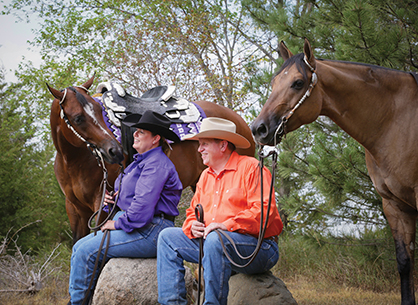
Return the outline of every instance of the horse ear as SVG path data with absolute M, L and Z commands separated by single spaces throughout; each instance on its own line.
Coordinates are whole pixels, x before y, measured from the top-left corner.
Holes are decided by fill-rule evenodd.
M 315 69 L 316 67 L 315 58 L 313 54 L 313 52 L 309 41 L 306 37 L 305 39 L 304 46 L 304 54 L 307 60 L 311 66 L 312 67 Z
M 46 85 L 49 90 L 53 96 L 59 100 L 61 100 L 63 97 L 64 93 L 51 87 L 46 83 Z
M 289 50 L 283 41 L 281 41 L 279 46 L 279 50 L 280 54 L 284 60 L 285 61 L 291 57 L 293 56 L 292 52 Z
M 81 86 L 85 88 L 88 89 L 89 89 L 93 83 L 95 76 L 95 72 L 92 77 L 85 83 Z

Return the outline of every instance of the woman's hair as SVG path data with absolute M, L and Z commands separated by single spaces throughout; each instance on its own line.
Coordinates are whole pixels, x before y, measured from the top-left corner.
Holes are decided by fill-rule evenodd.
M 169 157 L 171 153 L 171 147 L 168 143 L 166 139 L 161 135 L 157 133 L 151 131 L 151 133 L 153 136 L 160 135 L 159 146 L 161 146 L 164 153 Z

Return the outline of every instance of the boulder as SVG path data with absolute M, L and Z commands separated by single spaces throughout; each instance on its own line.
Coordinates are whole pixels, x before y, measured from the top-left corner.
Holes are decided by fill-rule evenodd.
M 153 258 L 142 259 L 118 258 L 112 258 L 104 267 L 99 277 L 93 297 L 92 305 L 133 305 L 137 304 L 146 305 L 154 305 L 158 303 L 157 259 Z M 188 295 L 193 296 L 193 277 L 189 268 L 185 266 L 186 270 L 185 278 Z
M 297 305 L 297 303 L 290 292 L 285 285 L 283 281 L 276 277 L 270 272 L 256 275 L 235 274 L 230 279 L 229 284 L 228 305 L 251 305 L 255 304 L 260 305 Z
M 158 304 L 158 288 L 156 258 L 150 258 L 146 259 L 112 258 L 105 266 L 99 277 L 94 294 L 92 305 L 153 305 Z M 269 272 L 264 274 L 252 275 L 238 274 L 234 275 L 230 278 L 229 285 L 228 305 L 297 305 L 297 303 L 282 281 Z M 197 283 L 192 274 L 189 268 L 185 265 L 186 273 L 185 277 L 187 293 L 192 305 L 197 297 Z

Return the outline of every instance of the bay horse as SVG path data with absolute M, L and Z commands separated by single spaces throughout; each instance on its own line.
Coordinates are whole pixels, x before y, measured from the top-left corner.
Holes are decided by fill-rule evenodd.
M 364 147 L 367 168 L 375 188 L 382 198 L 384 213 L 390 226 L 395 243 L 398 269 L 400 275 L 402 304 L 415 304 L 413 275 L 418 193 L 418 86 L 413 76 L 409 73 L 367 64 L 315 59 L 309 40 L 305 39 L 303 52 L 294 56 L 282 41 L 279 51 L 285 62 L 272 80 L 272 92 L 258 116 L 250 126 L 257 143 L 268 145 L 275 145 L 279 143 L 283 135 L 315 120 L 320 115 L 327 116 Z
M 128 156 L 124 156 L 122 147 L 112 134 L 107 128 L 103 119 L 101 105 L 88 94 L 88 90 L 94 82 L 94 75 L 83 85 L 70 87 L 62 91 L 57 90 L 47 85 L 49 90 L 55 98 L 51 105 L 50 123 L 53 142 L 57 151 L 54 166 L 55 175 L 65 196 L 65 203 L 74 243 L 91 232 L 87 224 L 91 215 L 98 210 L 101 202 L 101 193 L 103 178 L 103 171 L 92 152 L 91 146 L 95 148 L 103 155 L 104 165 L 108 173 L 108 182 L 106 187 L 109 191 L 113 190 L 113 184 L 121 168 L 120 164 L 125 162 Z M 170 157 L 176 168 L 184 188 L 190 186 L 194 187 L 201 173 L 205 167 L 199 154 L 197 141 L 183 141 L 172 145 Z M 254 156 L 255 152 L 255 144 L 249 127 L 239 114 L 228 108 L 208 101 L 197 101 L 193 103 L 200 106 L 208 117 L 213 116 L 227 119 L 232 121 L 236 124 L 237 132 L 247 138 L 252 145 L 247 149 L 237 149 L 237 153 Z M 68 119 L 63 119 L 61 113 Z

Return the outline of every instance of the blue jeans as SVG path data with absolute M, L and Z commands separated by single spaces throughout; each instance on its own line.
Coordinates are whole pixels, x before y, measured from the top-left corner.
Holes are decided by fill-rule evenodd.
M 158 290 L 159 296 L 158 300 L 160 304 L 187 304 L 185 282 L 184 278 L 185 272 L 183 260 L 193 263 L 198 263 L 199 255 L 199 239 L 189 239 L 183 232 L 181 228 L 167 228 L 162 231 L 158 239 L 157 271 L 158 279 Z M 228 282 L 232 271 L 248 274 L 254 274 L 266 272 L 276 264 L 279 257 L 278 244 L 271 240 L 264 240 L 261 248 L 255 260 L 248 266 L 244 268 L 239 268 L 232 265 L 224 254 L 218 234 L 214 231 L 209 233 L 204 241 L 202 266 L 204 270 L 205 294 L 205 300 L 204 304 L 227 304 L 227 300 L 229 288 Z M 244 256 L 249 256 L 253 251 L 257 243 L 257 239 L 252 236 L 238 233 L 224 231 L 235 241 L 238 251 Z M 222 235 L 222 239 L 229 254 L 237 264 L 245 264 L 248 260 L 244 261 L 237 256 L 230 242 Z
M 156 256 L 157 252 L 157 241 L 159 233 L 165 228 L 175 226 L 172 221 L 158 217 L 154 217 L 151 223 L 145 227 L 128 233 L 122 230 L 111 230 L 108 235 L 110 241 L 106 259 L 106 263 L 111 258 L 119 257 L 140 258 L 152 258 Z M 99 248 L 104 232 L 98 231 L 96 235 L 92 233 L 77 241 L 73 248 L 71 259 L 71 267 L 69 285 L 69 291 L 71 298 L 71 304 L 81 304 L 84 298 L 90 282 Z M 98 266 L 100 267 L 107 241 L 105 239 L 101 253 L 101 258 Z M 115 220 L 125 212 L 118 212 L 113 219 Z M 93 287 L 94 289 L 98 276 L 96 271 Z

